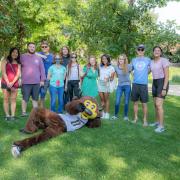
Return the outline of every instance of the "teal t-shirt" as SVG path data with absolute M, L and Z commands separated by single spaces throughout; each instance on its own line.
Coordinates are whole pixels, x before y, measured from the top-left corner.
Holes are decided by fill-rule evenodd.
M 66 68 L 63 66 L 62 65 L 58 66 L 56 66 L 55 64 L 53 65 L 48 69 L 48 74 L 49 72 L 51 76 L 50 81 L 50 85 L 56 87 L 63 87 L 64 85 L 64 79 L 66 72 Z

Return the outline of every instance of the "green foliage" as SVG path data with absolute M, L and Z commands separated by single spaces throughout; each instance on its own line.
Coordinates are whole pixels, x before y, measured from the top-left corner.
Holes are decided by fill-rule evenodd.
M 172 82 L 176 83 L 180 83 L 180 75 L 174 75 L 172 78 Z
M 39 44 L 42 39 L 46 39 L 50 42 L 52 51 L 57 52 L 64 45 L 68 45 L 73 50 L 81 51 L 82 49 L 87 55 L 92 53 L 98 55 L 102 53 L 108 53 L 115 57 L 121 53 L 125 53 L 128 55 L 129 59 L 135 56 L 135 48 L 137 44 L 142 43 L 147 44 L 147 54 L 150 55 L 153 46 L 159 44 L 163 47 L 166 55 L 175 61 L 179 61 L 179 58 L 177 54 L 170 54 L 171 49 L 179 42 L 179 35 L 174 31 L 178 28 L 174 22 L 168 22 L 165 24 L 157 24 L 155 15 L 151 12 L 152 8 L 165 6 L 168 0 L 136 0 L 138 1 L 130 0 L 131 1 L 117 0 L 60 0 L 62 1 L 54 0 L 50 1 L 44 0 L 0 0 L 0 42 L 1 40 L 0 49 L 1 47 L 0 56 L 4 55 L 8 51 L 11 46 L 16 46 L 20 47 L 22 52 L 25 50 L 27 41 L 33 41 L 39 45 Z

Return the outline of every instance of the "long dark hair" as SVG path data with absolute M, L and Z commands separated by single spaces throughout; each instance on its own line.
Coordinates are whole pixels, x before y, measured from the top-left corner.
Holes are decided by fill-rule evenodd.
M 10 63 L 12 63 L 13 59 L 12 58 L 12 52 L 15 50 L 17 50 L 18 54 L 17 58 L 15 59 L 18 64 L 20 64 L 20 52 L 18 48 L 14 47 L 10 49 L 9 54 L 7 57 L 7 61 Z
M 67 57 L 70 57 L 70 50 L 68 46 L 64 46 L 60 49 L 59 54 L 62 59 L 63 57 L 63 48 L 66 48 L 68 50 L 68 54 Z
M 111 64 L 111 57 L 109 55 L 105 54 L 104 53 L 101 57 L 101 66 L 104 66 L 103 60 L 102 62 L 103 57 L 106 57 L 107 61 L 108 61 L 107 66 L 110 66 Z

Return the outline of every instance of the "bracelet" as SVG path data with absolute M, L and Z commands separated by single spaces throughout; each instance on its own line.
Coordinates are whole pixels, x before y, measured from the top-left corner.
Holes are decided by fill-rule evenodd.
M 166 89 L 162 88 L 164 89 L 162 90 L 168 90 Z

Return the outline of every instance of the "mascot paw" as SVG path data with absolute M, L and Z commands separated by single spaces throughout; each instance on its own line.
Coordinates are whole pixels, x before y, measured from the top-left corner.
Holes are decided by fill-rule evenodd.
M 12 146 L 11 152 L 13 156 L 14 157 L 16 158 L 20 156 L 21 152 L 21 148 L 19 146 L 13 145 Z

